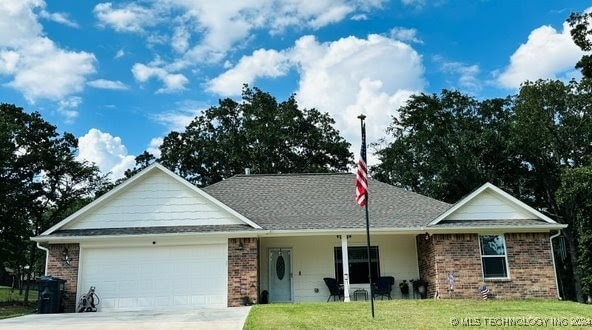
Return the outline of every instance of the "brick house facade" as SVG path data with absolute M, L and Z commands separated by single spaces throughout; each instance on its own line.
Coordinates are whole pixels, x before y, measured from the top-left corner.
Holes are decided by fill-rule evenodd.
M 77 302 L 76 300 L 78 279 L 79 259 L 79 255 L 80 251 L 79 244 L 53 244 L 48 247 L 49 252 L 48 256 L 47 275 L 62 279 L 66 281 L 64 285 L 64 312 L 74 312 L 76 307 Z M 65 264 L 63 259 L 65 250 L 71 260 L 69 265 Z
M 258 300 L 259 287 L 258 278 L 258 238 L 232 238 L 228 240 L 228 307 L 234 307 L 243 305 L 242 297 L 247 296 L 252 303 L 256 303 Z
M 504 235 L 506 242 L 509 279 L 483 279 L 479 239 L 478 234 L 435 234 L 426 239 L 425 235 L 416 236 L 418 251 L 420 277 L 428 282 L 428 297 L 437 295 L 442 298 L 449 298 L 449 281 L 448 276 L 451 271 L 455 274 L 454 290 L 451 296 L 461 298 L 480 298 L 479 287 L 485 284 L 497 298 L 555 298 L 557 294 L 551 249 L 549 237 L 549 233 L 508 233 Z
M 94 285 L 101 300 L 99 310 L 241 306 L 245 296 L 252 302 L 259 302 L 261 290 L 267 291 L 269 302 L 326 301 L 330 294 L 323 278 L 358 278 L 351 288 L 344 282 L 344 289 L 370 287 L 364 269 L 351 264 L 366 264 L 358 250 L 365 241 L 364 210 L 352 201 L 353 173 L 318 174 L 239 175 L 200 189 L 156 162 L 32 240 L 48 247 L 48 274 L 65 280 L 66 311 L 74 311 L 78 298 Z M 404 280 L 420 278 L 428 282 L 428 297 L 447 297 L 448 273 L 454 272 L 456 279 L 453 297 L 479 298 L 479 285 L 486 284 L 498 298 L 554 298 L 557 293 L 549 235 L 565 227 L 488 183 L 453 205 L 369 179 L 373 195 L 371 225 L 377 236 L 373 242 L 379 252 L 376 262 L 382 276 L 395 276 L 395 289 Z M 484 279 L 479 234 L 483 233 L 503 233 L 507 271 L 500 279 Z M 270 251 L 285 249 L 290 253 L 285 263 L 272 262 Z M 348 268 L 339 263 L 335 253 L 340 249 L 342 261 L 352 254 Z M 498 255 L 486 255 L 488 264 L 493 260 L 501 266 Z M 63 253 L 66 248 L 71 259 L 70 265 L 64 264 Z M 495 241 L 484 246 L 495 246 Z

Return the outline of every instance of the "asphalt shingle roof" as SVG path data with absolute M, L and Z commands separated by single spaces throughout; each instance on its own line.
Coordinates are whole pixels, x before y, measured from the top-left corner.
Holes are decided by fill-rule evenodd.
M 354 200 L 354 174 L 291 174 L 269 175 L 238 175 L 204 188 L 206 192 L 259 225 L 264 229 L 275 230 L 325 229 L 358 228 L 365 228 L 365 219 L 364 208 L 357 205 Z M 426 225 L 452 205 L 374 180 L 369 178 L 369 214 L 371 228 L 415 228 Z

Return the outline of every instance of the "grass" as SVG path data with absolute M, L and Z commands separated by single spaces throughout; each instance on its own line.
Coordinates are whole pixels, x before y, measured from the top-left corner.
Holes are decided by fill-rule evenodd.
M 570 302 L 547 300 L 462 300 L 458 299 L 450 300 L 391 300 L 375 302 L 375 319 L 371 317 L 370 302 L 360 302 L 342 303 L 336 302 L 257 305 L 252 308 L 245 325 L 245 329 L 389 329 L 395 328 L 416 329 L 450 329 L 472 327 L 534 328 L 539 327 L 563 329 L 572 327 L 579 328 L 592 328 L 592 306 Z
M 25 304 L 23 301 L 24 295 L 19 295 L 19 290 L 15 289 L 13 292 L 10 287 L 0 286 L 0 319 L 2 319 L 20 316 L 32 313 L 34 312 L 37 306 L 37 290 L 29 290 L 29 302 Z

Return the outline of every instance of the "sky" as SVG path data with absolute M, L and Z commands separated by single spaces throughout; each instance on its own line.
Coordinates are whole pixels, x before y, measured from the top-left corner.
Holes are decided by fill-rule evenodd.
M 588 10 L 592 2 L 576 0 L 363 0 L 355 1 L 333 0 L 298 1 L 294 0 L 168 0 L 122 1 L 0 0 L 0 102 L 18 105 L 28 112 L 38 111 L 61 132 L 70 132 L 79 138 L 79 159 L 93 162 L 114 179 L 122 176 L 124 171 L 135 164 L 134 157 L 146 150 L 158 156 L 158 146 L 171 130 L 181 131 L 197 115 L 227 97 L 238 100 L 244 83 L 260 88 L 282 101 L 295 93 L 300 108 L 314 108 L 330 114 L 336 121 L 335 126 L 352 146 L 351 151 L 357 155 L 360 145 L 359 113 L 366 114 L 368 141 L 375 142 L 387 137 L 386 129 L 410 95 L 417 93 L 438 93 L 443 89 L 456 89 L 480 99 L 515 94 L 523 81 L 541 79 L 567 80 L 580 77 L 574 66 L 583 53 L 573 44 L 565 20 L 571 12 Z M 370 166 L 378 160 L 369 155 Z

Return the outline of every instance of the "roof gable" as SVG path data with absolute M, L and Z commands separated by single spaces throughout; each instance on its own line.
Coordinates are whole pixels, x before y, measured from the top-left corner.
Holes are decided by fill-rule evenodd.
M 460 222 L 465 221 L 514 220 L 538 220 L 556 225 L 556 222 L 533 208 L 520 201 L 504 191 L 490 183 L 486 183 L 458 202 L 445 212 L 432 221 L 429 225 L 435 225 L 443 221 L 455 221 Z
M 109 228 L 127 228 L 173 226 L 249 225 L 251 228 L 261 228 L 256 224 L 156 162 L 150 166 L 99 198 L 46 231 L 41 235 L 48 235 L 60 229 L 67 230 L 75 230 Z

